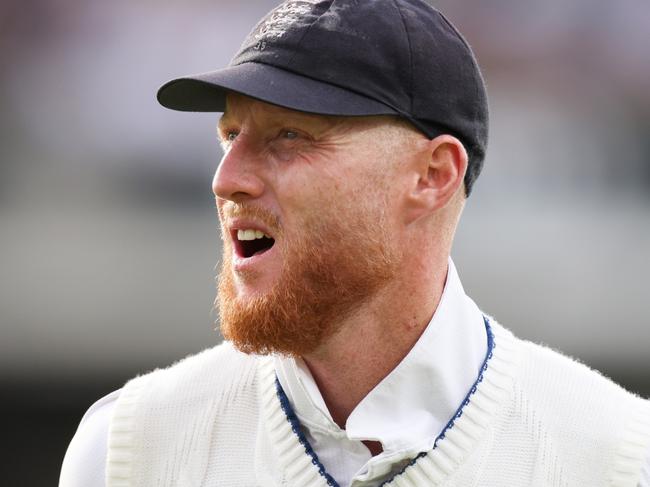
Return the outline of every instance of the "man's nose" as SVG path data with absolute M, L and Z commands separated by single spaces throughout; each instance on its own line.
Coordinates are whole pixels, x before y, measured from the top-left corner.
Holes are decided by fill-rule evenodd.
M 245 142 L 235 141 L 225 153 L 216 171 L 212 185 L 213 192 L 217 198 L 239 202 L 260 197 L 264 191 L 265 185 L 258 172 L 261 163 L 256 159 L 256 155 L 247 147 Z

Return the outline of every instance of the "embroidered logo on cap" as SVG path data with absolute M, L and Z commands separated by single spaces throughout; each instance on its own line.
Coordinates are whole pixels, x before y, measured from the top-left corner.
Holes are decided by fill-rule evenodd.
M 315 5 L 319 0 L 289 0 L 280 5 L 267 16 L 259 25 L 253 36 L 256 42 L 253 48 L 259 50 L 264 50 L 269 42 L 279 39 L 284 36 L 290 27 L 302 20 L 306 16 L 312 12 Z

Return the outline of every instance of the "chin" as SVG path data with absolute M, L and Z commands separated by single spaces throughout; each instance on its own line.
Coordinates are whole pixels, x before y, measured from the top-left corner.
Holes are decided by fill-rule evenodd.
M 250 300 L 259 299 L 269 295 L 272 289 L 272 285 L 262 282 L 258 279 L 248 282 L 235 277 L 234 283 L 235 298 L 243 304 Z
M 230 270 L 233 280 L 233 285 L 237 298 L 244 299 L 248 298 L 261 297 L 270 293 L 277 284 L 280 278 L 279 271 L 272 266 L 265 268 L 238 270 Z

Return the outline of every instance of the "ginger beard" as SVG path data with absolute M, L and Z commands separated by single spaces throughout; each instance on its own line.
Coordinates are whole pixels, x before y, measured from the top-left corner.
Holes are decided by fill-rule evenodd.
M 337 209 L 330 206 L 306 215 L 299 227 L 299 237 L 289 235 L 281 228 L 272 228 L 279 236 L 274 245 L 281 245 L 279 255 L 283 262 L 281 274 L 270 290 L 260 295 L 245 299 L 238 297 L 236 280 L 232 267 L 233 244 L 227 236 L 224 240 L 223 260 L 218 282 L 218 301 L 221 333 L 238 349 L 246 353 L 264 354 L 277 353 L 292 356 L 302 356 L 315 350 L 340 329 L 345 320 L 379 291 L 395 276 L 398 263 L 398 251 L 390 246 L 383 207 L 366 208 L 339 204 Z M 236 210 L 238 216 L 256 217 L 268 224 L 275 221 L 274 216 L 259 208 L 255 208 L 248 212 L 244 206 Z

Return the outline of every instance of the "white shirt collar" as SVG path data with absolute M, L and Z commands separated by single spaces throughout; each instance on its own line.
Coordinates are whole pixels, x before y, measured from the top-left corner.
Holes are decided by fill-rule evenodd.
M 305 363 L 299 359 L 280 357 L 275 358 L 276 374 L 309 439 L 315 442 L 312 446 L 328 469 L 325 459 L 332 457 L 332 452 L 326 451 L 338 445 L 358 458 L 349 460 L 361 467 L 357 474 L 367 477 L 384 462 L 395 463 L 432 448 L 435 440 L 454 414 L 475 381 L 484 360 L 487 349 L 486 333 L 482 314 L 476 305 L 465 293 L 452 260 L 449 259 L 447 278 L 440 302 L 428 326 L 406 357 L 354 409 L 347 420 L 345 430 L 340 429 L 333 421 L 315 382 Z M 363 440 L 373 440 L 381 442 L 384 452 L 373 459 L 363 445 L 356 445 Z

